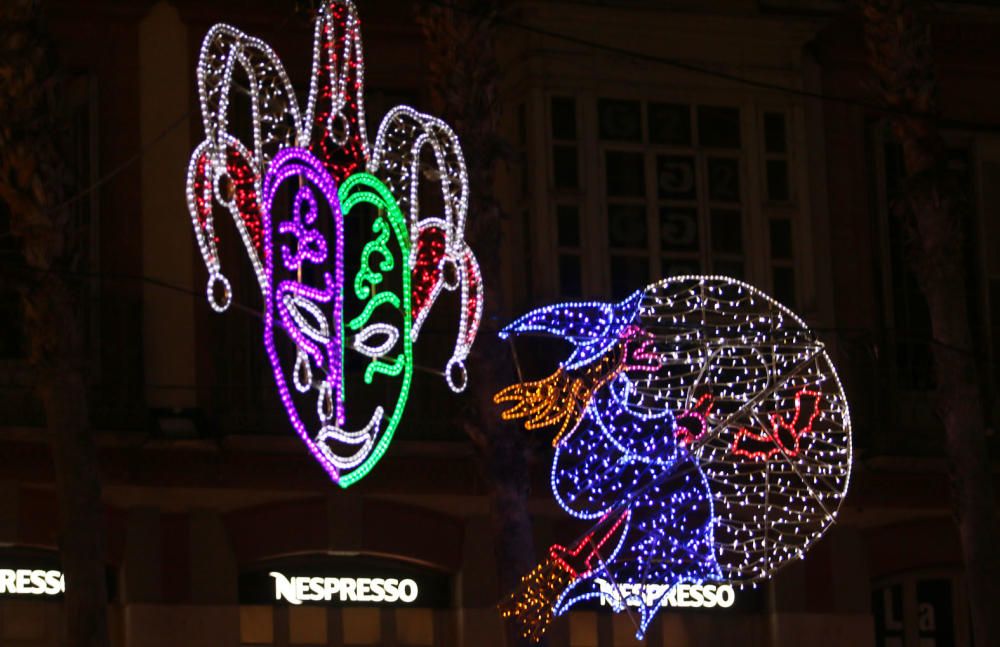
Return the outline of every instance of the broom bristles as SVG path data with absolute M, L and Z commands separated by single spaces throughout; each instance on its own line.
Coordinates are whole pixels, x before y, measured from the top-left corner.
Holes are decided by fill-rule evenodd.
M 505 598 L 498 606 L 503 618 L 513 618 L 519 625 L 522 636 L 534 642 L 538 642 L 544 634 L 553 617 L 553 606 L 559 596 L 576 577 L 556 560 L 550 558 L 540 563 L 529 573 L 523 576 L 519 587 Z

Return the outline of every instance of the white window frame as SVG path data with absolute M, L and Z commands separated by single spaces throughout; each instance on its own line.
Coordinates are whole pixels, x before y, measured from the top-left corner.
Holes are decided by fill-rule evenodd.
M 650 280 L 663 279 L 659 231 L 659 198 L 656 193 L 655 160 L 658 154 L 694 155 L 699 168 L 697 202 L 701 272 L 711 273 L 711 261 L 715 258 L 710 249 L 710 202 L 707 196 L 706 158 L 710 156 L 740 156 L 740 202 L 745 280 L 773 294 L 772 265 L 790 266 L 794 273 L 796 309 L 801 312 L 806 296 L 816 292 L 804 283 L 814 279 L 805 262 L 811 256 L 809 187 L 804 146 L 803 107 L 796 102 L 742 91 L 726 92 L 718 90 L 665 91 L 660 87 L 643 91 L 610 87 L 574 88 L 556 86 L 531 93 L 528 100 L 536 102 L 534 128 L 529 128 L 528 150 L 537 160 L 532 208 L 535 214 L 544 214 L 544 222 L 533 222 L 536 297 L 543 301 L 559 298 L 558 253 L 556 205 L 573 201 L 580 206 L 581 233 L 581 281 L 584 298 L 609 298 L 611 287 L 605 164 L 606 150 L 641 152 L 644 156 L 646 197 L 638 200 L 646 205 L 648 239 L 644 257 L 650 260 Z M 692 136 L 696 136 L 698 106 L 726 106 L 740 109 L 741 145 L 739 149 L 713 149 L 691 145 L 690 150 L 646 143 L 648 103 L 673 103 L 686 105 L 695 113 Z M 551 107 L 552 97 L 569 97 L 576 100 L 579 189 L 571 193 L 555 189 Z M 764 150 L 763 117 L 766 112 L 778 112 L 786 118 L 789 201 L 773 202 L 766 201 L 766 160 L 772 156 Z M 598 100 L 604 98 L 641 102 L 643 142 L 616 142 L 601 140 L 598 129 Z M 793 253 L 791 261 L 772 262 L 769 225 L 771 217 L 791 220 Z M 537 135 L 535 146 L 529 141 Z

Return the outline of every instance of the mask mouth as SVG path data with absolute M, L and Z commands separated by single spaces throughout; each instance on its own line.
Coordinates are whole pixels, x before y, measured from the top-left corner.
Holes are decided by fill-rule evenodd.
M 342 473 L 355 468 L 366 460 L 370 453 L 381 428 L 384 415 L 384 408 L 378 405 L 373 412 L 367 424 L 361 429 L 354 431 L 343 429 L 337 425 L 324 425 L 317 434 L 315 443 L 328 461 Z

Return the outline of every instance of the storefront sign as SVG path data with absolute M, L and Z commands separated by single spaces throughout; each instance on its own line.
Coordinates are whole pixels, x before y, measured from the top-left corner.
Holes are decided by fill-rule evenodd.
M 412 604 L 417 602 L 419 595 L 419 588 L 415 580 L 408 578 L 403 579 L 374 577 L 289 577 L 279 572 L 272 572 L 268 574 L 274 578 L 274 592 L 276 601 L 286 600 L 293 604 L 298 605 L 305 601 L 377 603 L 393 603 Z
M 665 590 L 669 588 L 665 585 L 651 584 L 647 585 L 627 584 L 616 585 L 599 578 L 595 580 L 600 588 L 602 606 L 607 605 L 618 606 L 623 596 L 628 606 L 653 606 L 658 599 L 660 607 L 689 608 L 731 608 L 735 602 L 735 590 L 730 584 L 717 585 L 711 584 L 678 584 L 664 594 Z
M 377 606 L 439 608 L 451 607 L 451 581 L 447 574 L 400 560 L 378 559 L 361 555 L 351 557 L 320 555 L 319 556 L 273 561 L 241 574 L 239 581 L 239 597 L 242 604 L 350 606 Z
M 60 595 L 65 592 L 65 580 L 63 575 L 59 570 L 23 569 L 0 568 L 0 595 L 34 595 L 53 596 Z
M 18 598 L 56 602 L 62 598 L 66 590 L 66 577 L 62 569 L 58 554 L 54 551 L 31 548 L 12 547 L 0 550 L 0 600 L 8 598 Z M 109 600 L 113 601 L 117 600 L 117 570 L 110 565 L 105 567 L 106 587 Z

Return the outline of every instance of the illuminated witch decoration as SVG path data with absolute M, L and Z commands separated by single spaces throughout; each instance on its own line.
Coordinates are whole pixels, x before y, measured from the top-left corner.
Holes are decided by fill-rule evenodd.
M 464 390 L 467 379 L 464 365 L 477 331 L 483 307 L 481 279 L 476 259 L 464 240 L 468 187 L 463 153 L 452 130 L 440 120 L 404 106 L 392 109 L 381 122 L 374 146 L 370 148 L 364 119 L 363 60 L 359 21 L 355 7 L 348 0 L 333 0 L 319 9 L 314 32 L 311 80 L 306 106 L 301 108 L 280 60 L 266 44 L 224 23 L 211 28 L 202 45 L 197 73 L 205 140 L 193 151 L 187 177 L 187 200 L 197 241 L 208 271 L 208 301 L 217 312 L 227 310 L 233 295 L 221 268 L 213 209 L 223 206 L 230 212 L 256 274 L 264 304 L 264 344 L 284 407 L 294 428 L 333 480 L 345 488 L 365 476 L 386 451 L 405 408 L 413 372 L 412 347 L 441 290 L 460 292 L 458 335 L 443 374 L 454 392 Z M 435 195 L 436 213 L 424 216 L 419 200 Z M 249 117 L 249 132 L 238 132 L 238 112 Z
M 601 598 L 619 610 L 636 606 L 639 638 L 678 584 L 724 583 L 751 584 L 767 578 L 789 561 L 801 556 L 833 523 L 848 485 L 851 464 L 850 415 L 842 387 L 822 344 L 798 316 L 748 284 L 718 276 L 681 276 L 660 281 L 618 303 L 567 303 L 535 310 L 507 326 L 500 335 L 544 334 L 569 340 L 574 350 L 553 375 L 541 380 L 510 385 L 495 396 L 496 403 L 514 403 L 502 414 L 505 419 L 524 418 L 526 428 L 556 427 L 550 485 L 557 502 L 572 516 L 594 522 L 586 534 L 565 545 L 556 545 L 501 606 L 504 617 L 516 617 L 525 635 L 537 640 L 553 617 L 588 599 Z

